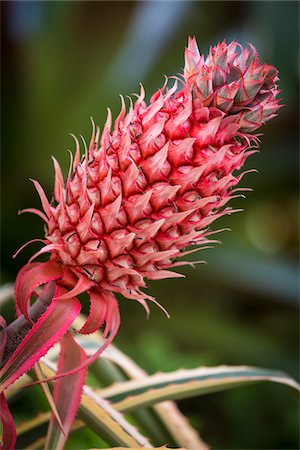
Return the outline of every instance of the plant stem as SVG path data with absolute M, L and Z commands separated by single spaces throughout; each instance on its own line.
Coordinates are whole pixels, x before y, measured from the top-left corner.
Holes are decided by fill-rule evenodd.
M 50 304 L 54 295 L 55 287 L 54 283 L 48 283 L 48 285 L 35 302 L 30 308 L 28 314 L 32 322 L 30 322 L 22 315 L 13 321 L 2 333 L 6 333 L 7 337 L 7 341 L 6 345 L 0 365 L 2 368 L 4 365 L 16 349 L 33 326 L 36 321 L 40 318 Z

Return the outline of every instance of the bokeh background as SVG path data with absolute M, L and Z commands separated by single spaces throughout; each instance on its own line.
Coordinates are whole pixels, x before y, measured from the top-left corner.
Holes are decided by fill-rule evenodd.
M 18 270 L 38 247 L 27 248 L 13 261 L 12 254 L 28 239 L 43 236 L 43 226 L 38 217 L 28 215 L 16 216 L 19 209 L 38 206 L 39 202 L 29 177 L 40 180 L 50 198 L 53 188 L 52 154 L 60 161 L 65 174 L 68 168 L 68 149 L 74 150 L 74 143 L 69 133 L 81 134 L 88 139 L 91 131 L 90 116 L 102 127 L 108 105 L 116 116 L 120 106 L 119 93 L 130 94 L 139 90 L 138 82 L 142 82 L 149 96 L 164 83 L 163 74 L 172 75 L 183 69 L 183 54 L 188 35 L 195 35 L 202 52 L 219 41 L 237 39 L 243 44 L 251 41 L 258 50 L 262 60 L 278 67 L 284 107 L 279 112 L 279 117 L 265 126 L 260 154 L 253 156 L 246 166 L 258 168 L 259 174 L 251 174 L 243 179 L 243 185 L 255 188 L 245 199 L 234 200 L 234 206 L 245 208 L 245 212 L 221 219 L 215 228 L 230 227 L 232 231 L 219 236 L 223 244 L 214 249 L 201 251 L 200 255 L 208 264 L 185 270 L 186 279 L 150 283 L 150 291 L 171 313 L 170 321 L 155 306 L 148 321 L 139 305 L 124 299 L 120 300 L 123 322 L 116 343 L 149 372 L 173 370 L 180 367 L 192 368 L 201 365 L 248 364 L 281 369 L 298 378 L 298 270 L 298 236 L 299 60 L 299 2 L 287 1 L 193 1 L 132 1 L 128 2 L 50 1 L 2 1 L 2 128 L 2 282 L 13 282 Z M 298 449 L 298 408 L 296 398 L 286 386 L 260 384 L 179 402 L 179 406 L 213 449 Z M 73 448 L 89 448 L 82 433 L 72 443 Z

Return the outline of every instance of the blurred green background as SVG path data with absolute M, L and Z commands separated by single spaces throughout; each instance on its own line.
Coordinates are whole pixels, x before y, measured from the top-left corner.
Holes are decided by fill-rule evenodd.
M 120 106 L 119 93 L 130 94 L 139 90 L 139 82 L 143 83 L 148 97 L 164 83 L 163 74 L 170 75 L 180 72 L 183 67 L 183 55 L 188 35 L 196 35 L 201 52 L 206 53 L 209 47 L 224 39 L 253 43 L 259 52 L 262 61 L 275 65 L 279 69 L 284 107 L 279 112 L 279 117 L 264 127 L 260 154 L 253 156 L 246 167 L 259 169 L 259 174 L 251 174 L 243 179 L 243 186 L 252 186 L 255 191 L 231 204 L 246 211 L 218 221 L 213 228 L 230 227 L 233 231 L 218 235 L 223 245 L 198 253 L 208 264 L 185 270 L 186 279 L 150 283 L 150 291 L 171 313 L 170 321 L 154 306 L 149 322 L 138 304 L 122 298 L 120 302 L 123 320 L 116 344 L 151 373 L 183 367 L 189 368 L 201 365 L 248 364 L 281 369 L 298 379 L 298 236 L 299 60 L 299 1 L 225 1 L 99 2 L 11 1 L 2 3 L 2 134 L 2 282 L 13 281 L 18 271 L 37 247 L 31 246 L 13 260 L 12 255 L 24 242 L 43 235 L 43 226 L 40 219 L 29 215 L 17 216 L 17 210 L 28 207 L 39 207 L 39 200 L 28 177 L 40 180 L 50 199 L 53 188 L 52 154 L 59 160 L 66 174 L 68 167 L 68 149 L 74 150 L 74 142 L 68 133 L 82 134 L 88 140 L 91 131 L 90 116 L 102 127 L 108 105 L 116 116 Z M 262 384 L 179 402 L 179 406 L 213 449 L 298 449 L 298 405 L 294 394 L 285 386 Z

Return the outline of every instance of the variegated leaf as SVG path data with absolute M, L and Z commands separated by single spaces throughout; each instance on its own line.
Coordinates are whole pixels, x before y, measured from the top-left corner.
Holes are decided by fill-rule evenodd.
M 154 375 L 142 380 L 119 383 L 111 387 L 105 388 L 98 392 L 100 396 L 109 400 L 113 403 L 115 408 L 123 412 L 155 404 L 168 399 L 181 399 L 227 389 L 234 387 L 250 384 L 261 381 L 270 381 L 287 385 L 295 389 L 299 390 L 299 385 L 292 379 L 284 373 L 272 370 L 243 366 L 221 366 L 213 368 L 201 368 L 190 370 L 180 370 L 175 372 L 158 374 Z

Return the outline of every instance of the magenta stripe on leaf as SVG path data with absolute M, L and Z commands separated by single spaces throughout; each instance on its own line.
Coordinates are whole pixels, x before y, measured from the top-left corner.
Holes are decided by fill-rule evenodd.
M 46 311 L 38 320 L 12 355 L 0 371 L 1 380 L 0 393 L 4 390 L 22 375 L 28 371 L 41 357 L 45 355 L 52 346 L 59 341 L 79 314 L 81 309 L 81 304 L 77 299 L 74 298 L 62 301 L 54 299 Z

